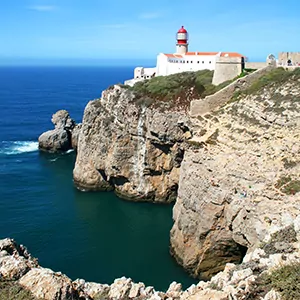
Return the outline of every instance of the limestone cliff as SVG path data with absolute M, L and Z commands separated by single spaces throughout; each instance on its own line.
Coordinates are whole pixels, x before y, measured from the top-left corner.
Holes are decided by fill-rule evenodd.
M 270 238 L 271 233 L 282 227 L 290 225 L 300 212 L 300 147 L 299 143 L 300 129 L 300 88 L 298 71 L 295 76 L 291 73 L 286 80 L 279 80 L 250 93 L 245 93 L 239 97 L 233 98 L 233 102 L 211 113 L 194 119 L 194 136 L 190 143 L 193 147 L 185 152 L 180 174 L 178 197 L 173 211 L 174 225 L 171 232 L 171 240 L 172 252 L 179 262 L 195 276 L 207 278 L 221 270 L 226 262 L 240 262 L 247 249 L 251 251 Z M 279 253 L 286 248 L 284 241 L 275 245 Z
M 189 126 L 189 120 L 183 111 L 172 111 L 162 112 L 157 108 L 152 107 L 146 98 L 138 98 L 128 89 L 116 85 L 102 92 L 102 98 L 89 102 L 85 109 L 82 127 L 79 138 L 77 157 L 73 174 L 76 186 L 82 190 L 113 190 L 124 198 L 135 200 L 146 200 L 158 202 L 169 202 L 176 199 L 179 176 L 179 170 L 184 152 L 182 144 L 186 139 L 191 137 Z

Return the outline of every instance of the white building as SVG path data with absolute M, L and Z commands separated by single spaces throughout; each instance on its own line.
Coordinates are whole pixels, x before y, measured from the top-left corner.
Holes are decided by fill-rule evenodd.
M 211 70 L 215 70 L 217 61 L 224 60 L 219 58 L 231 58 L 238 61 L 242 63 L 244 62 L 244 56 L 238 53 L 234 52 L 188 52 L 188 32 L 183 26 L 178 30 L 176 38 L 177 39 L 176 48 L 176 52 L 172 54 L 168 54 L 162 53 L 158 54 L 156 67 L 152 68 L 147 68 L 139 67 L 135 68 L 134 73 L 134 78 L 125 82 L 125 84 L 132 85 L 137 82 L 142 80 L 149 79 L 155 76 L 164 76 L 182 72 L 191 71 L 197 71 L 206 69 Z

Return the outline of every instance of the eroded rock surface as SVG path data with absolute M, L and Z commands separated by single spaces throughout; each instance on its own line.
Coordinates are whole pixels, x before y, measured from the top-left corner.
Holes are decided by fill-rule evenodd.
M 297 78 L 291 78 L 282 85 L 274 84 L 263 89 L 256 95 L 247 96 L 216 111 L 194 120 L 194 136 L 190 143 L 192 147 L 186 151 L 181 169 L 178 196 L 173 212 L 175 222 L 171 232 L 172 252 L 179 262 L 195 276 L 207 278 L 221 270 L 226 262 L 239 262 L 247 249 L 252 250 L 269 237 L 271 233 L 283 226 L 289 226 L 300 213 L 299 201 L 300 197 L 300 148 L 299 144 L 300 130 L 300 86 Z M 278 250 L 287 248 L 283 241 L 277 245 Z
M 264 277 L 275 269 L 287 265 L 296 264 L 300 264 L 300 253 L 299 249 L 300 235 L 300 219 L 299 217 L 290 225 L 288 230 L 293 230 L 295 237 L 294 241 L 287 242 L 289 248 L 294 250 L 287 253 L 277 253 L 273 251 L 267 251 L 262 248 L 257 248 L 246 255 L 240 265 L 228 263 L 223 271 L 212 277 L 210 281 L 200 281 L 197 285 L 193 285 L 183 291 L 180 283 L 172 282 L 167 290 L 163 292 L 157 291 L 151 286 L 146 287 L 143 283 L 135 283 L 129 278 L 124 277 L 117 279 L 110 285 L 91 282 L 87 282 L 83 279 L 71 280 L 65 275 L 40 266 L 31 257 L 25 247 L 19 246 L 11 239 L 0 240 L 0 245 L 1 253 L 0 258 L 5 257 L 13 257 L 17 262 L 10 266 L 6 272 L 6 266 L 1 265 L 0 274 L 0 283 L 9 280 L 9 284 L 13 283 L 11 274 L 20 274 L 14 279 L 15 283 L 25 289 L 38 300 L 44 299 L 49 300 L 97 300 L 101 299 L 106 300 L 167 300 L 199 300 L 241 300 L 245 299 L 276 300 L 282 300 L 280 293 L 272 289 L 264 279 Z M 286 234 L 287 227 L 282 227 L 272 235 L 270 240 L 266 241 L 265 245 L 278 241 L 278 237 Z M 29 267 L 24 274 L 23 262 Z M 4 243 L 8 247 L 9 251 L 3 249 Z
M 53 130 L 50 130 L 41 134 L 38 140 L 39 142 L 39 149 L 49 152 L 61 152 L 77 148 L 78 137 L 80 129 L 80 125 L 76 125 L 75 121 L 70 117 L 69 113 L 65 110 L 59 110 L 53 115 L 51 120 L 55 127 Z
M 177 111 L 163 113 L 154 108 L 147 108 L 147 104 L 140 99 L 136 100 L 133 93 L 124 88 L 117 85 L 103 92 L 101 99 L 89 102 L 84 113 L 82 128 L 79 138 L 78 153 L 76 163 L 73 174 L 75 183 L 78 188 L 84 190 L 113 190 L 124 198 L 135 200 L 146 200 L 160 202 L 169 202 L 175 199 L 177 192 L 180 165 L 184 152 L 182 143 L 192 136 L 189 127 L 189 120 L 183 112 Z

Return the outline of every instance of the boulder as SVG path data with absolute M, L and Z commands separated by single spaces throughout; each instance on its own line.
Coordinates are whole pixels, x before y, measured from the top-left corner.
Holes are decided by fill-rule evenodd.
M 19 280 L 19 284 L 25 288 L 31 291 L 34 296 L 39 299 L 52 300 L 56 300 L 79 299 L 78 295 L 72 284 L 72 281 L 68 277 L 64 275 L 59 272 L 54 272 L 50 269 L 44 268 L 38 267 L 40 268 L 33 268 L 25 275 Z
M 51 120 L 55 127 L 53 130 L 50 130 L 41 134 L 38 140 L 39 144 L 39 149 L 43 151 L 52 152 L 62 152 L 67 151 L 71 149 L 76 149 L 77 147 L 78 136 L 80 131 L 80 125 L 76 125 L 75 121 L 70 117 L 69 113 L 65 110 L 59 110 L 53 115 Z

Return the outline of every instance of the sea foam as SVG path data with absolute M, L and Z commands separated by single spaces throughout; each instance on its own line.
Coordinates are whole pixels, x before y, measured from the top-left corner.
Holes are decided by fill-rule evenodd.
M 0 152 L 1 154 L 10 155 L 14 155 L 24 153 L 37 151 L 38 149 L 38 142 L 30 141 L 2 141 L 0 145 Z

